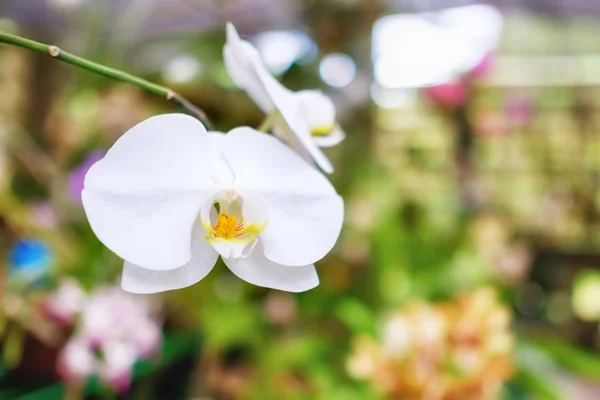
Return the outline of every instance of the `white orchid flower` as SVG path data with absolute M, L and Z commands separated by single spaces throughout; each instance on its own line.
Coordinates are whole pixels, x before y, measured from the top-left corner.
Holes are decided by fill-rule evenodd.
M 125 260 L 122 282 L 123 289 L 136 293 L 151 293 L 187 287 L 203 279 L 215 265 L 219 254 L 232 272 L 242 279 L 255 285 L 293 292 L 305 291 L 318 285 L 318 277 L 313 263 L 322 258 L 332 249 L 339 235 L 343 220 L 343 201 L 326 178 L 275 138 L 246 127 L 236 128 L 227 134 L 207 132 L 200 122 L 183 114 L 168 114 L 150 118 L 132 128 L 118 140 L 103 159 L 92 166 L 87 174 L 82 195 L 83 204 L 92 229 L 100 240 L 111 250 Z
M 229 74 L 238 87 L 244 90 L 267 115 L 282 117 L 273 126 L 274 133 L 287 142 L 306 160 L 313 160 L 324 171 L 328 173 L 333 172 L 333 167 L 319 147 L 329 147 L 337 145 L 344 139 L 345 134 L 336 122 L 336 114 L 335 107 L 331 99 L 318 90 L 307 90 L 296 92 L 290 91 L 282 85 L 269 73 L 262 60 L 257 49 L 249 42 L 241 39 L 233 24 L 227 23 L 227 42 L 224 48 L 224 60 Z

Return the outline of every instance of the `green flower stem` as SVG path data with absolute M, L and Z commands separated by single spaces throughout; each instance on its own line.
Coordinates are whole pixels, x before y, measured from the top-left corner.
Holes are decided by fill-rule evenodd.
M 151 93 L 158 95 L 179 106 L 198 119 L 208 128 L 210 124 L 205 113 L 182 96 L 170 89 L 140 78 L 122 71 L 99 64 L 69 53 L 53 45 L 49 45 L 0 31 L 0 42 L 17 46 L 46 55 L 72 65 L 95 73 L 115 80 L 129 83 L 141 88 Z
M 280 115 L 278 110 L 274 110 L 271 114 L 269 114 L 261 124 L 258 129 L 260 132 L 267 133 L 270 131 L 273 126 L 273 125 Z

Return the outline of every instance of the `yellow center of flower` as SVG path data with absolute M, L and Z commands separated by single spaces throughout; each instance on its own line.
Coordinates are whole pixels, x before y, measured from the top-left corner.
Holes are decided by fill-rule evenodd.
M 312 129 L 311 130 L 311 134 L 314 136 L 324 136 L 330 134 L 333 129 L 333 126 L 325 125 L 321 126 L 318 126 Z
M 234 215 L 230 216 L 225 214 L 219 214 L 217 222 L 213 227 L 212 225 L 213 231 L 212 236 L 216 238 L 221 238 L 225 239 L 236 238 L 240 236 L 243 232 L 243 221 L 239 223 L 237 221 L 237 217 Z

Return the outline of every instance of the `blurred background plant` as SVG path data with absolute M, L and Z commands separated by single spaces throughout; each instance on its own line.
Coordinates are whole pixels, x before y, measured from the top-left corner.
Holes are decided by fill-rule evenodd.
M 318 265 L 321 286 L 298 295 L 253 287 L 237 279 L 222 265 L 196 286 L 147 298 L 126 294 L 117 289 L 122 262 L 99 243 L 87 224 L 79 198 L 85 172 L 123 132 L 151 114 L 182 111 L 158 97 L 22 49 L 0 45 L 0 256 L 2 261 L 0 323 L 2 349 L 0 399 L 120 398 L 285 399 L 595 399 L 600 397 L 600 125 L 600 45 L 597 40 L 600 5 L 594 0 L 554 2 L 496 0 L 486 6 L 465 0 L 376 0 L 226 0 L 5 0 L 0 3 L 0 30 L 56 45 L 71 52 L 173 88 L 208 113 L 215 128 L 224 132 L 237 125 L 259 126 L 264 116 L 246 95 L 234 87 L 221 61 L 225 22 L 230 20 L 256 45 L 270 70 L 292 89 L 320 88 L 334 99 L 347 137 L 341 146 L 326 150 L 337 170 L 331 178 L 346 202 L 346 224 L 336 249 Z

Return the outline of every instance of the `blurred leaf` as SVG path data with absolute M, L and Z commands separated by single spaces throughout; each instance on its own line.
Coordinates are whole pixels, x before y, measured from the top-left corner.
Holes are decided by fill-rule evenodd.
M 259 310 L 250 302 L 223 303 L 218 301 L 210 303 L 210 307 L 205 307 L 201 310 L 203 323 L 202 327 L 205 334 L 206 345 L 212 348 L 223 349 L 233 344 L 246 344 L 259 343 L 264 340 L 263 330 L 261 326 L 262 320 Z M 245 334 L 240 335 L 241 331 Z
M 370 310 L 366 305 L 355 298 L 350 297 L 341 300 L 335 309 L 335 315 L 354 333 L 374 333 L 376 326 L 375 316 L 373 310 Z
M 503 385 L 500 395 L 500 400 L 525 400 L 525 394 L 522 390 L 522 388 L 520 388 L 514 384 L 509 384 Z
M 542 400 L 563 400 L 562 398 L 552 386 L 551 380 L 546 376 L 539 375 L 532 371 L 521 369 L 517 373 L 512 382 L 519 392 L 527 393 L 527 398 L 531 397 Z M 524 398 L 518 396 L 515 398 Z
M 0 339 L 4 333 L 6 328 L 7 328 L 8 322 L 8 321 L 6 316 L 4 312 L 0 313 Z M 1 373 L 0 371 L 0 375 L 1 377 Z
M 556 367 L 549 355 L 533 343 L 520 337 L 516 343 L 515 356 L 515 360 L 517 364 L 517 371 L 515 376 L 509 386 L 514 392 L 529 396 L 543 400 L 560 400 L 559 391 L 554 382 L 552 377 L 556 372 Z
M 9 368 L 17 367 L 21 359 L 23 351 L 23 345 L 25 337 L 25 333 L 19 325 L 15 324 L 11 324 L 8 328 L 4 339 L 2 356 L 4 365 Z
M 321 355 L 326 351 L 327 344 L 321 338 L 304 334 L 304 335 L 292 338 L 276 340 L 274 343 L 270 343 L 263 356 L 268 364 L 268 368 L 274 371 L 278 371 L 294 369 L 303 370 L 311 367 L 313 360 Z
M 532 344 L 530 345 L 536 346 L 543 350 L 552 360 L 562 367 L 573 372 L 600 382 L 600 356 L 597 352 L 583 349 L 566 342 L 559 339 L 547 337 L 537 337 L 537 336 L 526 340 Z
M 27 171 L 17 170 L 12 177 L 11 188 L 17 198 L 23 201 L 32 200 L 43 200 L 48 198 L 48 190 Z
M 51 385 L 35 391 L 30 393 L 19 395 L 19 391 L 14 389 L 10 389 L 12 394 L 15 397 L 1 397 L 2 399 L 27 400 L 55 400 L 60 399 L 64 397 L 64 387 L 61 385 Z M 4 392 L 0 392 L 0 395 L 4 395 Z

